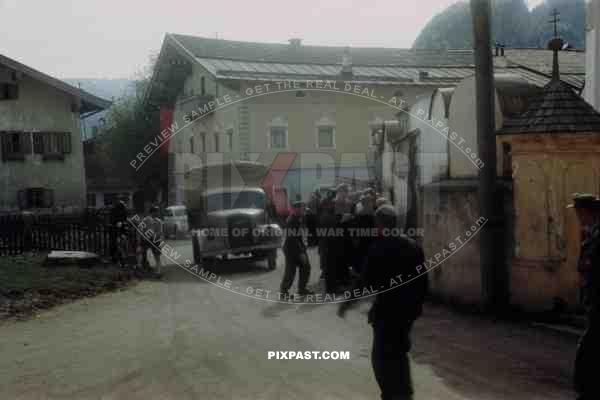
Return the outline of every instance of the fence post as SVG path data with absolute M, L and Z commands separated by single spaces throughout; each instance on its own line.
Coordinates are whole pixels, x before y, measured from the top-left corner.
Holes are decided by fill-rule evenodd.
M 23 229 L 23 252 L 31 252 L 33 249 L 33 220 L 34 216 L 29 213 L 22 213 Z

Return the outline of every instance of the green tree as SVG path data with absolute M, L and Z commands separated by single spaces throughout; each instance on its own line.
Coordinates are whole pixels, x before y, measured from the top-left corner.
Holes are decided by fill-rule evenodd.
M 132 167 L 131 162 L 136 159 L 137 154 L 143 152 L 143 148 L 158 135 L 160 128 L 159 111 L 148 106 L 144 101 L 144 96 L 151 77 L 147 74 L 141 76 L 135 83 L 136 89 L 134 93 L 116 101 L 109 110 L 106 117 L 106 125 L 93 142 L 93 151 L 86 152 L 86 175 L 100 180 L 104 177 L 110 177 L 112 181 L 118 180 L 124 183 L 130 183 L 142 188 L 146 201 L 154 201 L 158 192 L 166 189 L 167 178 L 166 157 L 165 153 L 159 150 L 149 157 L 139 169 Z

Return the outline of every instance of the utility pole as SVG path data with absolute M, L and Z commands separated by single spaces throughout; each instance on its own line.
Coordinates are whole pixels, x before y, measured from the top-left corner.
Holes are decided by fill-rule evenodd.
M 483 164 L 479 174 L 479 195 L 480 213 L 487 221 L 480 231 L 480 264 L 483 305 L 486 311 L 497 313 L 502 312 L 507 302 L 508 297 L 507 282 L 505 271 L 502 221 L 502 207 L 503 191 L 498 189 L 497 180 L 496 140 L 493 64 L 491 42 L 491 9 L 490 0 L 471 0 L 471 11 L 473 20 L 476 80 L 476 104 L 478 149 L 480 158 Z

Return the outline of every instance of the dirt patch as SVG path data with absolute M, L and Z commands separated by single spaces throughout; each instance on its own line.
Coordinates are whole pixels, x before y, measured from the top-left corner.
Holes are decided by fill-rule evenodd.
M 15 256 L 0 258 L 0 320 L 11 319 L 26 319 L 41 311 L 78 299 L 95 296 L 102 293 L 124 289 L 142 279 L 157 278 L 150 272 L 119 268 L 109 264 L 102 264 L 82 267 L 74 265 L 61 266 L 57 265 L 45 265 L 43 256 Z

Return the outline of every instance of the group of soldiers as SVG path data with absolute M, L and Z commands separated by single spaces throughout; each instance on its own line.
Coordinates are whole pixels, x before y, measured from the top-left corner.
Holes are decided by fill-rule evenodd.
M 365 288 L 378 288 L 374 301 L 368 314 L 368 321 L 373 329 L 373 341 L 371 357 L 373 371 L 381 392 L 381 399 L 412 399 L 413 391 L 408 353 L 411 347 L 410 334 L 414 321 L 421 315 L 422 307 L 428 288 L 428 276 L 424 274 L 396 288 L 390 288 L 390 282 L 399 276 L 408 276 L 425 263 L 425 255 L 417 242 L 407 236 L 389 233 L 397 229 L 399 222 L 395 209 L 371 189 L 353 194 L 347 185 L 339 185 L 334 198 L 321 199 L 316 192 L 311 200 L 306 221 L 308 228 L 308 244 L 319 248 L 322 277 L 328 293 L 337 293 L 345 289 L 353 296 L 339 305 L 338 316 L 344 318 L 346 311 L 361 298 L 355 296 Z M 292 286 L 297 268 L 300 272 L 298 294 L 311 294 L 307 288 L 310 272 L 310 265 L 306 251 L 306 243 L 302 235 L 287 235 L 283 250 L 286 258 L 285 271 L 280 290 L 285 295 Z M 289 232 L 296 232 L 301 222 L 297 216 L 289 216 L 285 224 Z M 362 232 L 357 235 L 351 232 Z
M 374 218 L 377 208 L 388 204 L 372 187 L 362 191 L 352 191 L 348 184 L 339 184 L 333 197 L 324 197 L 318 192 L 312 193 L 303 221 L 299 215 L 289 216 L 285 223 L 288 232 L 307 232 L 306 238 L 302 235 L 289 235 L 284 245 L 284 253 L 286 257 L 286 272 L 281 287 L 281 292 L 286 294 L 292 286 L 296 268 L 300 271 L 298 294 L 310 293 L 306 286 L 309 278 L 310 270 L 307 254 L 307 247 L 318 247 L 320 259 L 321 278 L 325 283 L 326 293 L 338 293 L 348 288 L 361 272 L 369 246 L 378 235 L 374 234 L 376 226 Z M 299 229 L 304 221 L 307 229 L 303 231 Z
M 383 230 L 398 227 L 398 217 L 393 207 L 377 197 L 374 190 L 367 190 L 357 194 L 350 191 L 348 186 L 342 185 L 337 188 L 335 199 L 321 199 L 317 193 L 312 196 L 306 221 L 309 233 L 308 246 L 318 246 L 321 262 L 321 268 L 327 292 L 336 293 L 345 286 L 351 289 L 365 287 L 385 287 L 390 278 L 409 271 L 424 262 L 425 256 L 420 246 L 413 240 L 405 236 L 380 235 Z M 373 328 L 372 364 L 375 376 L 381 390 L 381 399 L 410 399 L 413 393 L 409 362 L 407 354 L 411 346 L 410 333 L 413 323 L 421 314 L 422 306 L 428 287 L 428 279 L 426 274 L 394 290 L 384 290 L 378 293 L 369 313 L 369 322 Z M 600 356 L 600 277 L 598 271 L 600 267 L 600 199 L 588 194 L 575 194 L 574 205 L 582 230 L 582 245 L 577 268 L 582 278 L 582 290 L 587 319 L 587 328 L 581 339 L 576 353 L 574 377 L 578 400 L 600 399 L 600 392 L 596 380 L 596 363 Z M 310 269 L 304 237 L 299 236 L 287 236 L 284 248 L 286 267 L 281 291 L 286 294 L 293 284 L 296 269 L 300 269 L 299 294 L 311 293 L 306 286 L 309 279 Z M 374 237 L 369 235 L 354 237 L 348 233 L 352 227 L 374 228 L 380 234 Z M 346 311 L 357 299 L 339 304 L 338 315 L 343 318 Z M 288 227 L 297 228 L 300 224 L 299 217 L 292 216 L 287 219 Z

